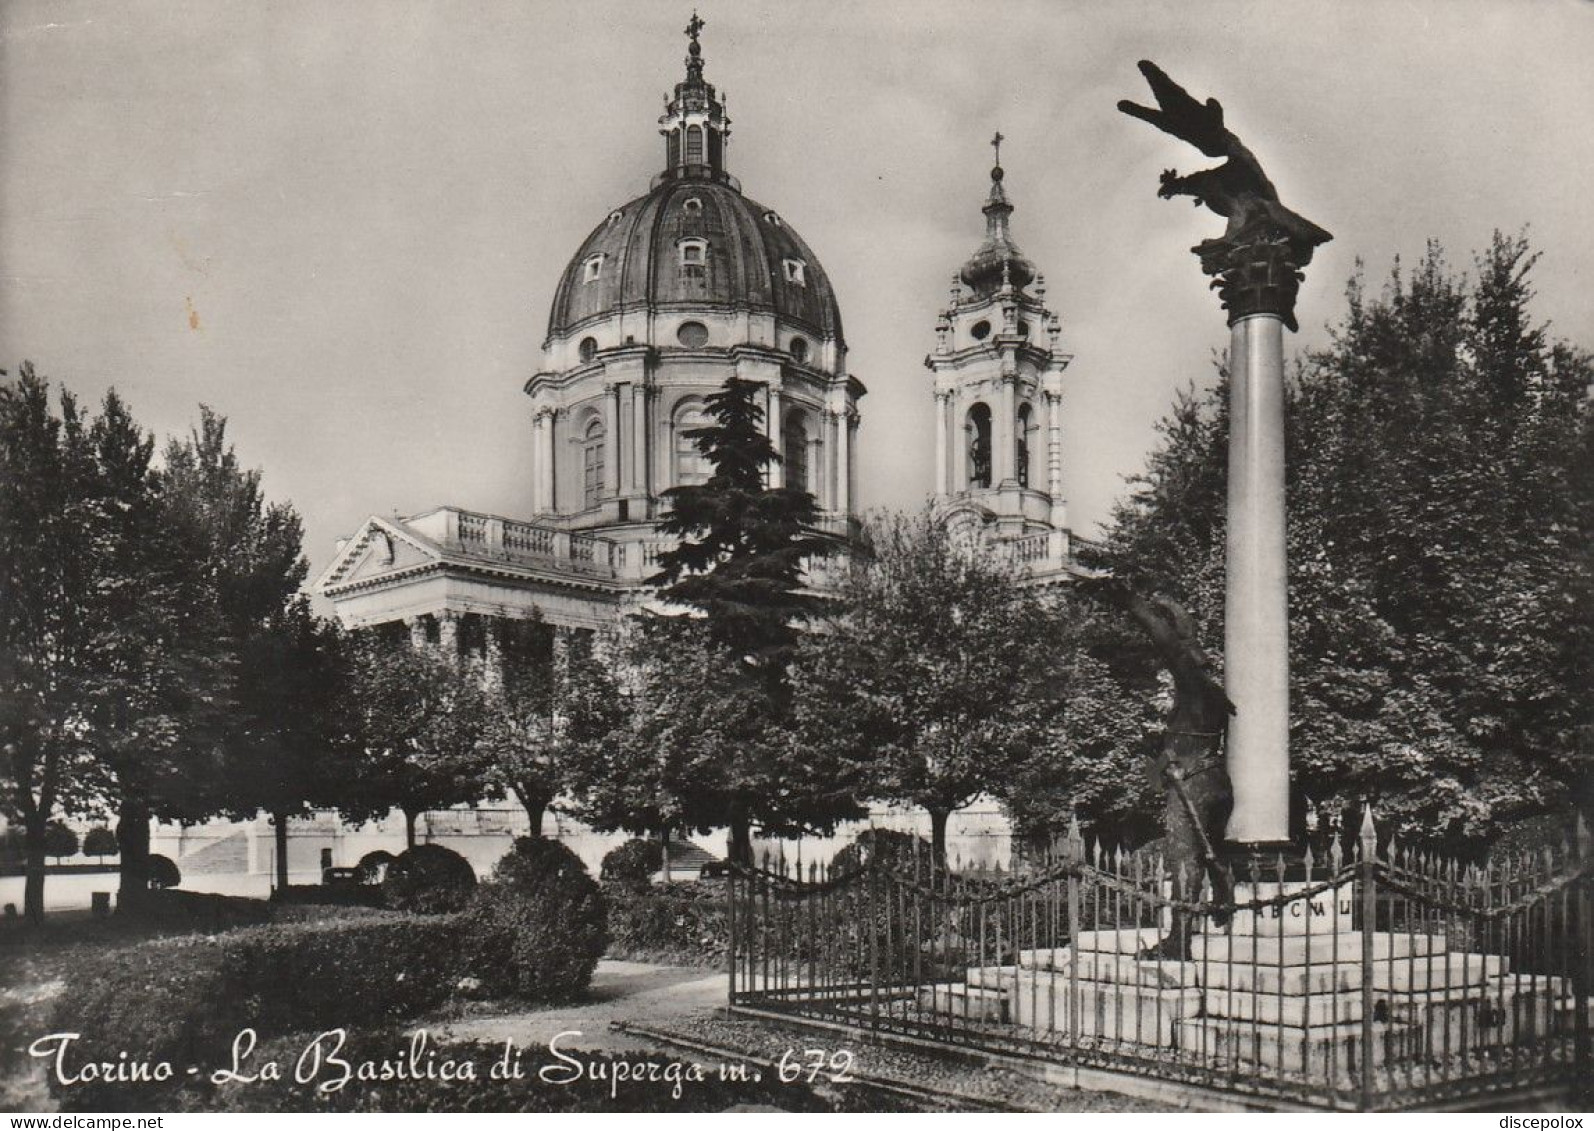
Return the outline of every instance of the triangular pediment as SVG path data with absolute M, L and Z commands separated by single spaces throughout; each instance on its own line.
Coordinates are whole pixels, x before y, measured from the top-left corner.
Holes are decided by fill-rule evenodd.
M 406 571 L 413 568 L 441 560 L 442 555 L 429 541 L 408 530 L 399 522 L 371 516 L 342 548 L 317 583 L 319 589 Z

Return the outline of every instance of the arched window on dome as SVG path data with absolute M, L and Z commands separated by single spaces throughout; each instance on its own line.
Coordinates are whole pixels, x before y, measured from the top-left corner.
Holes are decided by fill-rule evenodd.
M 1027 403 L 1020 406 L 1017 414 L 1015 434 L 1015 476 L 1020 487 L 1029 487 L 1031 482 L 1031 454 L 1034 449 L 1031 438 L 1037 427 L 1031 406 Z
M 710 422 L 700 402 L 692 400 L 677 408 L 672 424 L 673 442 L 673 457 L 672 480 L 674 486 L 689 486 L 702 484 L 708 480 L 712 470 L 706 458 L 698 448 L 696 440 L 687 434 L 691 431 L 704 426 Z
M 811 492 L 809 453 L 809 434 L 801 412 L 794 411 L 787 414 L 782 431 L 781 449 L 785 486 L 792 489 Z
M 989 407 L 982 403 L 976 403 L 969 411 L 965 428 L 967 451 L 968 483 L 971 488 L 987 488 L 991 486 L 992 478 L 991 457 L 992 419 Z
M 704 141 L 702 128 L 694 125 L 687 128 L 686 145 L 686 157 L 685 164 L 690 165 L 700 165 L 704 163 Z
M 605 447 L 606 437 L 602 419 L 595 415 L 587 424 L 581 439 L 583 498 L 583 509 L 594 509 L 600 505 L 603 495 L 605 472 Z

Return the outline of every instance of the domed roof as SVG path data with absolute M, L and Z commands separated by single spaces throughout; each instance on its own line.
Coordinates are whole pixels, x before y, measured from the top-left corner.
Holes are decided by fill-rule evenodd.
M 553 300 L 548 330 L 551 339 L 626 308 L 766 310 L 803 324 L 818 336 L 841 338 L 839 307 L 827 275 L 804 240 L 772 210 L 744 196 L 728 176 L 703 173 L 661 177 L 650 192 L 612 211 L 589 235 L 564 270 Z M 683 253 L 682 246 L 696 240 L 701 251 Z M 701 255 L 701 266 L 686 259 Z

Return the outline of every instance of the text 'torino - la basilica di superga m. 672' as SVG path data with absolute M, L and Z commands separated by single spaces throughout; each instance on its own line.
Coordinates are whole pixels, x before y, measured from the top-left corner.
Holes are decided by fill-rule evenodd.
M 842 539 L 856 524 L 858 422 L 865 386 L 849 372 L 840 307 L 817 255 L 777 211 L 748 197 L 726 166 L 731 121 L 705 70 L 694 16 L 684 74 L 659 119 L 665 163 L 645 194 L 607 211 L 570 260 L 555 291 L 539 370 L 524 383 L 533 469 L 523 517 L 512 518 L 443 507 L 406 517 L 371 516 L 345 541 L 316 585 L 348 628 L 405 622 L 414 641 L 471 654 L 493 667 L 504 622 L 537 617 L 555 629 L 598 630 L 653 598 L 645 580 L 656 573 L 665 490 L 707 479 L 708 468 L 687 432 L 705 422 L 704 400 L 734 374 L 764 387 L 765 425 L 783 459 L 768 471 L 774 484 L 806 488 L 818 502 L 820 529 Z M 1044 280 L 1013 243 L 999 150 L 984 213 L 986 237 L 954 278 L 949 304 L 934 320 L 934 350 L 924 362 L 933 374 L 935 474 L 932 490 L 944 520 L 1001 544 L 1039 581 L 1061 580 L 1073 573 L 1061 475 L 1061 396 L 1069 355 L 1061 349 L 1059 318 L 1046 307 Z

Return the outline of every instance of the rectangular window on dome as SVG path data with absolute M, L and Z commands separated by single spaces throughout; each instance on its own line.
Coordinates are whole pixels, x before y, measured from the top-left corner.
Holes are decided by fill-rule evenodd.
M 600 279 L 603 260 L 603 255 L 594 255 L 584 261 L 583 270 L 583 282 L 590 283 Z
M 806 286 L 805 271 L 805 265 L 802 261 L 793 259 L 783 260 L 785 280 L 799 286 Z

